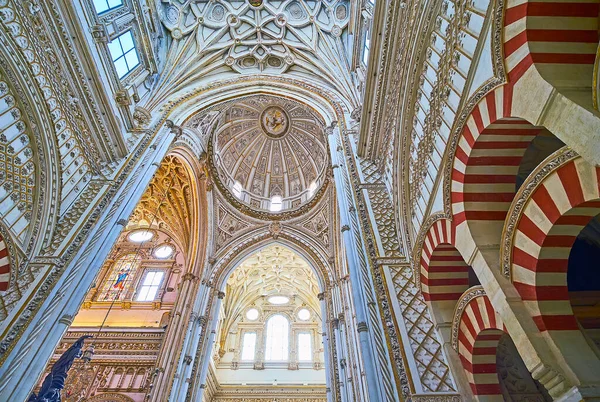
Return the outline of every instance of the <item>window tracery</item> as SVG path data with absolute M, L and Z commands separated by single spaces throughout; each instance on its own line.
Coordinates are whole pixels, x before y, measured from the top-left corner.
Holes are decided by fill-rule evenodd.
M 464 98 L 470 96 L 487 77 L 478 77 L 474 80 L 472 76 L 472 62 L 479 57 L 477 43 L 488 35 L 490 27 L 485 25 L 484 21 L 491 9 L 489 0 L 478 0 L 465 4 L 451 0 L 445 0 L 442 5 L 441 13 L 437 18 L 426 53 L 426 58 L 418 84 L 411 122 L 408 155 L 410 159 L 407 174 L 409 182 L 410 210 L 414 231 L 418 232 L 427 211 L 449 137 Z M 487 63 L 491 63 L 490 55 L 482 54 L 481 58 L 488 57 Z

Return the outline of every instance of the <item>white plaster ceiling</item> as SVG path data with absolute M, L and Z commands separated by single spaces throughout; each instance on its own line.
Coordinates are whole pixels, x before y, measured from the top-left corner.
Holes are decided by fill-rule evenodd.
M 162 0 L 159 14 L 164 25 L 170 32 L 172 37 L 177 40 L 191 34 L 195 35 L 196 52 L 213 55 L 220 54 L 226 65 L 239 72 L 250 71 L 254 72 L 263 71 L 283 72 L 303 57 L 302 53 L 314 53 L 318 51 L 320 38 L 324 35 L 339 37 L 348 24 L 350 17 L 350 6 L 348 0 L 327 0 L 315 1 L 293 0 L 282 1 L 266 0 L 256 7 L 249 1 L 208 0 L 204 1 L 174 0 Z
M 168 99 L 176 98 L 201 85 L 231 78 L 231 74 L 260 75 L 275 76 L 285 74 L 336 90 L 351 102 L 357 103 L 360 97 L 350 70 L 350 58 L 353 42 L 349 34 L 351 17 L 357 4 L 349 0 L 264 0 L 260 6 L 250 5 L 257 0 L 155 0 L 157 13 L 170 38 L 166 64 L 156 83 L 153 96 L 146 107 L 151 108 L 160 105 Z
M 320 311 L 318 299 L 319 287 L 317 279 L 312 269 L 304 259 L 289 248 L 277 244 L 273 244 L 246 258 L 235 270 L 227 281 L 225 303 L 225 316 L 234 319 L 260 298 L 273 295 L 283 295 L 289 297 L 298 297 L 316 312 Z
M 256 209 L 268 210 L 273 196 L 281 196 L 283 201 L 283 210 L 298 208 L 311 199 L 321 186 L 325 179 L 328 161 L 327 143 L 324 132 L 324 122 L 312 109 L 298 102 L 285 98 L 263 95 L 258 95 L 238 101 L 222 111 L 220 119 L 216 127 L 213 140 L 213 159 L 220 181 L 242 202 Z M 241 185 L 242 191 L 235 189 Z

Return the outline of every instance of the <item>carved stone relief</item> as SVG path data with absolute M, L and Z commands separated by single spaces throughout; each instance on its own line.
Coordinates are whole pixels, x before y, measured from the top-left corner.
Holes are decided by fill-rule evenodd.
M 310 2 L 299 0 L 284 3 L 256 2 L 256 6 L 249 1 L 234 5 L 227 1 L 198 1 L 191 5 L 183 0 L 178 0 L 163 4 L 158 8 L 160 19 L 175 40 L 181 40 L 192 32 L 199 38 L 197 48 L 198 53 L 210 52 L 221 55 L 220 59 L 225 65 L 238 72 L 267 72 L 282 73 L 295 64 L 297 59 L 306 59 L 307 54 L 315 53 L 312 57 L 318 56 L 319 43 L 331 41 L 340 36 L 348 24 L 350 17 L 350 2 L 346 0 L 333 0 Z M 316 36 L 312 31 L 319 31 Z

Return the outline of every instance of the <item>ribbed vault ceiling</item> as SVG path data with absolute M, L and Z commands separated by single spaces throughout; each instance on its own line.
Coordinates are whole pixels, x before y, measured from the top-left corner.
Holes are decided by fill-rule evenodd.
M 231 275 L 227 282 L 224 309 L 224 316 L 232 322 L 258 299 L 265 296 L 282 295 L 289 297 L 298 297 L 316 312 L 320 312 L 318 299 L 319 287 L 317 279 L 312 269 L 304 259 L 293 251 L 283 246 L 275 244 L 263 249 L 245 259 Z
M 179 158 L 173 155 L 167 155 L 163 161 L 142 197 L 130 219 L 130 223 L 135 224 L 144 221 L 154 227 L 158 227 L 165 230 L 176 238 L 182 246 L 184 250 L 188 250 L 192 236 L 192 220 L 194 216 L 192 181 L 187 169 Z

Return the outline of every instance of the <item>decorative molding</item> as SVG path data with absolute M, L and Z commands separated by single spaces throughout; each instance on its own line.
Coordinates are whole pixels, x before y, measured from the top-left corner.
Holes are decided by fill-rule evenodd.
M 425 222 L 421 226 L 412 251 L 412 264 L 413 270 L 415 277 L 415 283 L 420 284 L 421 282 L 421 268 L 420 266 L 424 243 L 427 236 L 432 226 L 439 220 L 447 219 L 450 220 L 450 219 L 445 213 L 441 212 L 429 216 Z
M 451 343 L 452 347 L 458 352 L 458 337 L 460 329 L 460 320 L 469 302 L 478 297 L 482 297 L 486 296 L 486 293 L 482 286 L 476 286 L 467 290 L 459 299 L 455 308 L 452 322 Z
M 493 0 L 492 4 L 493 10 L 492 16 L 493 20 L 492 25 L 492 63 L 494 70 L 494 77 L 482 84 L 465 103 L 455 119 L 451 134 L 447 143 L 445 154 L 445 163 L 443 168 L 444 176 L 443 186 L 444 204 L 445 211 L 448 216 L 452 215 L 451 206 L 451 175 L 454 158 L 461 134 L 468 118 L 480 101 L 489 93 L 497 87 L 507 83 L 507 77 L 504 62 L 503 37 L 504 23 L 504 14 L 505 0 Z
M 457 394 L 434 394 L 436 395 L 427 394 L 421 395 L 417 394 L 413 394 L 411 397 L 411 402 L 462 402 L 463 398 Z

